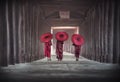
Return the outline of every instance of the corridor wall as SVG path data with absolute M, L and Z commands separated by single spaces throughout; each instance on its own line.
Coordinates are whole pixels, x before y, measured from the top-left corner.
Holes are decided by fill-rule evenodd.
M 79 26 L 83 28 L 81 30 L 81 34 L 83 34 L 85 38 L 85 45 L 83 47 L 83 56 L 89 59 L 101 62 L 110 63 L 120 63 L 120 9 L 119 0 L 101 0 L 97 2 L 95 6 L 94 6 L 88 11 L 85 19 L 81 25 Z
M 30 62 L 32 61 L 43 58 L 44 57 L 43 50 L 43 45 L 40 41 L 39 39 L 40 35 L 46 31 L 50 31 L 43 28 L 44 20 L 43 12 L 39 4 L 36 3 L 38 2 L 32 2 L 29 0 L 0 0 L 0 66 L 15 65 L 13 64 L 20 63 Z

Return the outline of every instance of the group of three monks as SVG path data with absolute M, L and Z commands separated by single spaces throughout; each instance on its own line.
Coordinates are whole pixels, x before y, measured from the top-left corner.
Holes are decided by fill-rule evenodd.
M 56 36 L 57 43 L 56 44 L 56 58 L 59 60 L 57 61 L 62 61 L 63 57 L 63 47 L 64 41 L 68 39 L 68 34 L 65 32 L 57 32 L 55 36 Z M 45 46 L 44 44 L 44 54 L 46 58 L 47 56 L 48 61 L 51 61 L 51 48 L 52 42 L 51 44 L 52 34 L 50 33 L 46 33 L 41 36 L 41 41 L 44 42 Z M 84 42 L 83 37 L 81 35 L 77 34 L 73 34 L 72 37 L 73 46 L 75 46 L 75 53 L 76 61 L 80 60 L 79 59 L 81 46 Z

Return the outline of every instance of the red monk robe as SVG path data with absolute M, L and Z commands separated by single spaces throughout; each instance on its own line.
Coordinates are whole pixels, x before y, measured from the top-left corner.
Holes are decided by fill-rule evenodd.
M 49 62 L 50 59 L 51 61 L 51 46 L 52 44 L 50 40 L 49 42 L 45 42 L 45 46 L 44 51 L 45 57 L 47 57 Z
M 74 47 L 75 45 L 75 53 L 76 61 L 80 60 L 79 59 L 81 47 L 81 45 L 77 45 L 73 44 Z
M 63 58 L 63 41 L 59 41 L 57 40 L 56 48 L 56 52 L 58 61 L 61 61 Z

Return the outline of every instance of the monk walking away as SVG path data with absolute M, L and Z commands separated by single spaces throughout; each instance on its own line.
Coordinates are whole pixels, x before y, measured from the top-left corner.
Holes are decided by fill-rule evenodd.
M 75 53 L 76 61 L 79 61 L 80 52 L 81 50 L 81 46 L 79 45 L 73 44 L 73 45 L 75 48 Z
M 59 60 L 57 61 L 62 61 L 63 57 L 63 47 L 64 41 L 68 39 L 68 34 L 65 32 L 58 32 L 55 34 L 57 42 L 56 45 L 56 58 Z
M 51 46 L 52 44 L 50 40 L 49 42 L 45 42 L 45 46 L 44 51 L 45 57 L 47 57 L 47 60 L 50 61 L 51 61 Z
M 79 34 L 73 34 L 72 37 L 73 46 L 75 47 L 75 51 L 74 54 L 75 52 L 76 61 L 80 61 L 79 60 L 80 55 L 81 47 L 84 43 L 84 38 Z
M 45 43 L 44 44 L 44 56 L 48 58 L 46 59 L 49 61 L 51 61 L 51 48 L 52 42 L 51 44 L 52 34 L 48 32 L 48 33 L 43 34 L 40 38 L 41 42 Z
M 56 52 L 58 61 L 61 61 L 63 58 L 63 41 L 59 41 L 57 40 L 56 48 Z

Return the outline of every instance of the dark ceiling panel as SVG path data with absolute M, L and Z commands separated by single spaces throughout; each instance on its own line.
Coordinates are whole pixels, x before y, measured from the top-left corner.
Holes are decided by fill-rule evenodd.
M 59 19 L 59 17 L 58 12 L 61 11 L 69 11 L 70 13 L 70 17 L 74 19 L 84 19 L 84 18 L 86 14 L 86 13 L 89 9 L 90 8 L 96 3 L 96 0 L 41 0 L 38 2 L 39 4 L 42 8 L 44 12 L 45 18 L 50 19 L 48 18 L 53 19 L 51 18 L 55 19 Z M 56 15 L 55 13 L 56 11 Z
M 88 6 L 93 4 L 96 0 L 40 0 L 39 3 L 43 5 L 69 5 L 72 6 L 70 5 L 80 6 L 78 5 L 84 6 Z
M 55 20 L 53 19 L 61 20 L 60 17 L 59 12 L 62 11 L 69 11 L 70 13 L 70 19 L 69 17 L 70 21 L 72 19 L 76 20 L 74 19 L 79 20 L 84 20 L 85 17 L 88 10 L 93 6 L 94 6 L 97 0 L 23 0 L 24 3 L 28 3 L 27 2 L 31 3 L 32 6 L 36 6 L 36 5 L 40 8 L 43 13 L 43 18 L 45 18 L 45 20 L 50 20 L 48 19 L 53 20 L 51 19 Z

